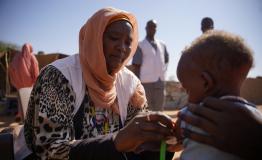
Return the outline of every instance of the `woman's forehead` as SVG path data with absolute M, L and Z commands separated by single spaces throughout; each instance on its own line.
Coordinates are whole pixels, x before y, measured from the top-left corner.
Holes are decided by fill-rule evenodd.
M 127 21 L 123 20 L 118 20 L 120 21 L 116 21 L 112 23 L 106 27 L 105 32 L 110 33 L 118 34 L 121 33 L 131 33 L 133 29 L 132 28 L 131 24 Z
M 106 28 L 109 29 L 119 29 L 121 27 L 127 27 L 127 25 L 129 29 L 130 27 L 132 30 L 132 25 L 129 21 L 125 20 L 117 20 L 119 21 L 115 21 L 109 24 Z

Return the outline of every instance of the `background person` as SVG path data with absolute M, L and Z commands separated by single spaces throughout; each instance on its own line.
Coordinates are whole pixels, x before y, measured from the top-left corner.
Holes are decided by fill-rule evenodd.
M 30 93 L 26 95 L 21 95 L 19 94 L 20 103 L 18 103 L 18 112 L 16 116 L 17 121 L 18 120 L 22 118 L 23 120 L 27 109 L 28 102 L 31 90 L 39 74 L 39 69 L 38 62 L 34 54 L 33 53 L 33 49 L 31 44 L 27 43 L 25 43 L 22 48 L 21 52 L 16 53 L 9 67 L 9 75 L 11 83 L 17 90 L 19 93 L 21 89 L 22 90 L 25 90 Z M 23 106 L 24 101 L 20 98 L 26 98 L 25 103 Z
M 202 19 L 201 22 L 201 29 L 202 33 L 206 33 L 207 31 L 215 29 L 214 28 L 214 23 L 212 19 L 213 18 L 207 17 L 206 17 Z
M 151 20 L 147 22 L 146 29 L 146 36 L 144 40 L 140 42 L 136 52 L 133 58 L 132 64 L 135 66 L 135 73 L 140 79 L 145 89 L 148 102 L 149 109 L 155 111 L 162 111 L 164 106 L 164 91 L 165 87 L 164 83 L 165 79 L 165 73 L 167 69 L 167 64 L 169 61 L 169 55 L 167 51 L 166 45 L 161 41 L 156 39 L 155 36 L 157 26 L 157 22 L 155 20 Z

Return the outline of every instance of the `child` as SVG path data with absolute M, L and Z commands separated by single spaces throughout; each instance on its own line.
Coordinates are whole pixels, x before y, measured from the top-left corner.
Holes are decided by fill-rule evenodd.
M 190 46 L 183 51 L 177 69 L 177 76 L 183 86 L 186 90 L 189 96 L 189 103 L 200 103 L 206 96 L 212 96 L 242 104 L 242 106 L 247 108 L 252 111 L 256 111 L 255 107 L 240 97 L 240 88 L 248 73 L 253 64 L 253 53 L 251 51 L 240 37 L 223 31 L 210 31 L 196 39 Z M 197 142 L 187 138 L 186 137 L 183 141 L 184 150 L 181 155 L 181 160 L 187 160 L 191 159 L 198 160 L 217 159 L 222 160 L 241 159 L 234 155 L 221 151 L 213 147 L 203 144 Z M 177 122 L 177 130 L 186 129 L 206 135 L 208 134 L 196 127 L 190 125 L 183 122 Z M 190 113 L 186 107 L 180 112 L 186 112 Z M 184 137 L 182 133 L 179 137 Z

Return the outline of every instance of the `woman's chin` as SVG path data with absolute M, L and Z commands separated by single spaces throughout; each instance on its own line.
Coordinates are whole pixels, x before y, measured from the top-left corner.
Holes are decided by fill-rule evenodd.
M 112 67 L 112 68 L 109 72 L 110 75 L 114 75 L 115 74 L 120 70 L 121 66 L 116 66 L 118 67 Z

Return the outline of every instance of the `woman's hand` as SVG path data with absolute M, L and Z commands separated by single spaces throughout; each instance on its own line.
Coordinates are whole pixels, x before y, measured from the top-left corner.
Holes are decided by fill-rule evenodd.
M 202 143 L 208 144 L 213 146 L 224 151 L 229 152 L 247 159 L 256 159 L 259 154 L 260 149 L 259 149 L 262 142 L 262 114 L 257 111 L 252 112 L 239 104 L 228 101 L 209 97 L 204 100 L 204 105 L 189 105 L 188 109 L 194 114 L 181 113 L 178 115 L 180 119 L 185 121 L 190 124 L 198 127 L 204 130 L 209 133 L 209 136 L 196 133 L 192 132 L 188 130 L 184 130 L 184 135 L 187 137 Z
M 150 142 L 154 141 L 155 142 L 159 141 L 159 142 L 169 136 L 173 136 L 173 130 L 174 124 L 171 118 L 164 114 L 160 112 L 149 112 L 147 113 L 142 113 L 133 118 L 128 124 L 117 133 L 114 139 L 114 142 L 117 150 L 121 152 L 126 152 L 135 151 L 137 147 L 146 142 Z

